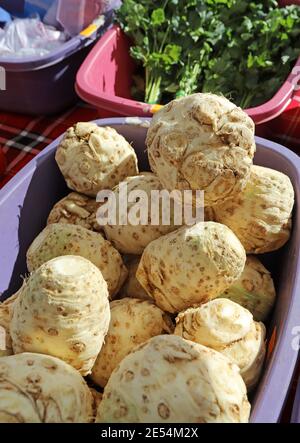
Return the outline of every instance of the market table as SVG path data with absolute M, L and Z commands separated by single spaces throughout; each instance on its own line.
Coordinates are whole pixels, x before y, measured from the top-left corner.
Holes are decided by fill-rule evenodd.
M 0 148 L 5 152 L 7 163 L 7 167 L 4 176 L 0 177 L 0 189 L 21 169 L 42 150 L 75 123 L 79 121 L 88 121 L 112 116 L 109 112 L 100 112 L 85 103 L 79 102 L 76 106 L 68 110 L 62 114 L 49 117 L 41 116 L 33 118 L 33 117 L 26 115 L 0 112 Z M 297 381 L 300 375 L 300 360 L 298 366 L 282 416 L 282 422 L 287 423 L 290 421 L 292 407 L 296 389 Z M 290 146 L 299 154 L 299 145 L 295 146 Z M 297 117 L 300 115 L 300 107 L 298 112 Z M 296 120 L 294 114 L 292 120 Z
M 87 121 L 99 118 L 98 111 L 86 104 L 79 102 L 75 107 L 68 110 L 62 114 L 49 117 L 40 116 L 34 117 L 26 115 L 0 112 L 0 149 L 2 148 L 6 156 L 7 166 L 4 176 L 0 177 L 0 188 L 4 186 L 13 176 L 43 149 L 75 123 L 79 121 Z

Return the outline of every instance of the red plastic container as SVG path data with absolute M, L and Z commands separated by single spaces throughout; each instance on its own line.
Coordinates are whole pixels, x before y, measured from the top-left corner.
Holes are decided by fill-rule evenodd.
M 81 67 L 77 75 L 76 86 L 76 91 L 82 99 L 94 105 L 99 109 L 106 110 L 118 115 L 135 116 L 149 116 L 155 112 L 160 107 L 156 105 L 151 105 L 137 101 L 131 99 L 130 91 L 135 64 L 131 58 L 129 52 L 130 43 L 128 39 L 118 26 L 115 26 L 105 33 L 90 53 Z M 300 57 L 291 73 L 282 86 L 272 99 L 260 106 L 245 110 L 252 118 L 256 124 L 260 125 L 273 119 L 280 115 L 287 107 L 291 102 L 300 81 Z M 257 134 L 264 135 L 265 133 L 263 126 Z

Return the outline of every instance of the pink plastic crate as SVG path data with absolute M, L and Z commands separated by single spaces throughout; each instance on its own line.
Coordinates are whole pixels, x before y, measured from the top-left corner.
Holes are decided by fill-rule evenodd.
M 131 58 L 129 52 L 130 43 L 128 39 L 118 26 L 115 26 L 105 33 L 88 56 L 77 74 L 76 87 L 77 92 L 82 99 L 94 105 L 100 109 L 112 112 L 114 114 L 129 116 L 149 116 L 158 110 L 158 105 L 151 105 L 131 99 L 130 89 L 132 82 L 132 77 L 135 67 L 134 61 Z M 300 56 L 292 72 L 279 90 L 272 99 L 260 106 L 245 110 L 252 118 L 256 124 L 261 124 L 269 121 L 275 118 L 285 110 L 291 101 L 297 88 L 297 84 L 300 79 Z M 258 135 L 263 135 L 264 131 L 260 131 Z

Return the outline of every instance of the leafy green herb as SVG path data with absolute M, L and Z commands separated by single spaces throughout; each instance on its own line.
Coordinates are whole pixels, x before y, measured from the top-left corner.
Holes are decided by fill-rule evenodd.
M 220 93 L 228 97 L 244 108 L 257 105 L 271 98 L 286 78 L 300 53 L 300 7 L 294 5 L 279 9 L 277 0 L 261 0 L 257 2 L 245 0 L 144 0 L 124 0 L 122 6 L 117 13 L 117 20 L 126 34 L 133 40 L 131 55 L 145 70 L 144 100 L 149 103 L 166 103 L 172 96 L 178 97 L 198 91 Z

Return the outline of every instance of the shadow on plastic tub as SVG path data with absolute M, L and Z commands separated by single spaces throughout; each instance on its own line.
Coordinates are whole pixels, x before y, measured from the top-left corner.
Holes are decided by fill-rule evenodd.
M 300 239 L 300 159 L 293 153 L 282 146 L 257 137 L 257 152 L 255 158 L 256 164 L 276 169 L 288 175 L 294 185 L 296 200 L 291 238 L 283 249 L 260 257 L 273 274 L 277 292 L 277 302 L 268 327 L 269 346 L 265 370 L 257 390 L 251 397 L 252 407 L 251 422 L 275 422 L 279 420 L 297 360 L 298 351 L 294 345 L 295 333 L 300 324 L 300 253 L 299 249 Z M 45 225 L 48 214 L 55 203 L 69 192 L 55 161 L 55 152 L 59 142 L 59 138 L 36 157 L 0 191 L 0 290 L 2 300 L 13 294 L 22 284 L 22 276 L 26 275 L 26 251 L 33 240 Z M 99 120 L 97 124 L 112 126 L 123 135 L 134 147 L 138 155 L 140 170 L 148 169 L 148 163 L 145 151 L 145 141 L 148 119 L 120 118 Z

